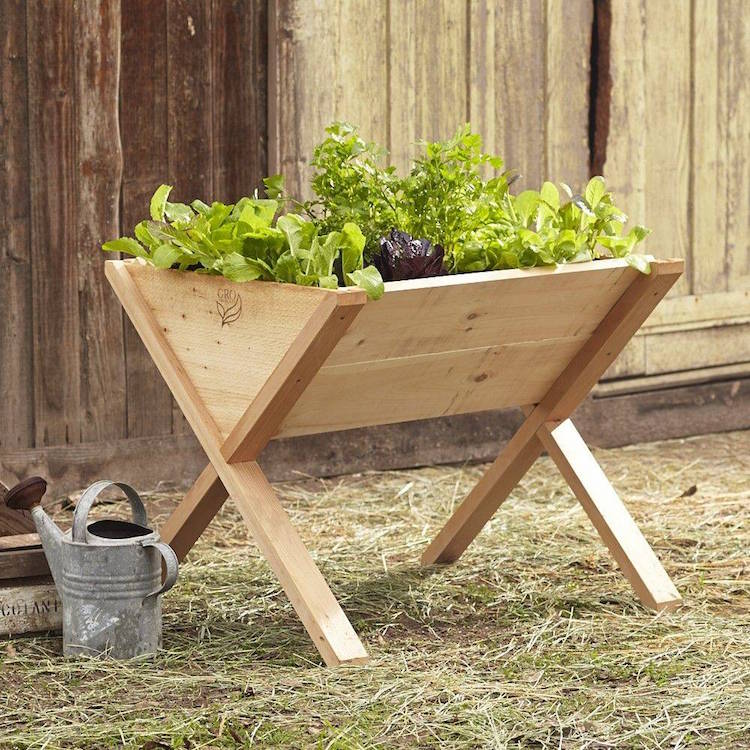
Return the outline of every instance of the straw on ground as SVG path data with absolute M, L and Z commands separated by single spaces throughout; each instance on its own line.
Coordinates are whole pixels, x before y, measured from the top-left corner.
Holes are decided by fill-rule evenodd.
M 422 549 L 482 471 L 482 467 L 443 467 L 292 482 L 278 486 L 286 506 L 373 658 L 367 667 L 324 668 L 278 585 L 248 538 L 238 514 L 229 502 L 187 559 L 178 585 L 165 600 L 164 651 L 155 660 L 129 663 L 62 660 L 59 637 L 25 637 L 0 644 L 0 747 L 43 748 L 79 747 L 195 748 L 268 747 L 372 748 L 483 748 L 526 747 L 601 748 L 750 747 L 750 433 L 744 432 L 605 451 L 596 454 L 686 600 L 681 610 L 656 616 L 641 607 L 548 458 L 541 459 L 461 560 L 454 566 L 422 569 L 416 564 Z M 151 496 L 151 509 L 163 516 L 178 499 L 177 492 Z

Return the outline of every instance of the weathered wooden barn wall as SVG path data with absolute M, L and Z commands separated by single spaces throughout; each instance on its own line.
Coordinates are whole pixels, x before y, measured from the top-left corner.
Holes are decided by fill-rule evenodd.
M 186 430 L 182 416 L 104 279 L 101 242 L 127 232 L 147 213 L 149 196 L 162 181 L 175 185 L 175 195 L 228 198 L 253 191 L 267 170 L 267 115 L 266 111 L 267 5 L 250 0 L 0 0 L 2 86 L 0 200 L 0 362 L 0 451 L 107 442 L 130 437 L 178 434 Z
M 545 178 L 580 186 L 593 173 L 602 172 L 633 221 L 652 227 L 647 249 L 657 256 L 686 258 L 687 273 L 607 375 L 611 378 L 639 378 L 602 386 L 600 393 L 620 393 L 651 386 L 750 375 L 750 12 L 746 0 L 564 0 L 399 2 L 384 0 L 276 0 L 272 15 L 270 121 L 272 137 L 271 167 L 288 175 L 297 189 L 304 189 L 310 174 L 308 156 L 329 121 L 340 118 L 359 124 L 365 136 L 388 146 L 394 163 L 403 169 L 414 152 L 417 138 L 446 138 L 467 120 L 484 136 L 485 145 L 522 173 L 517 187 L 539 186 Z M 597 10 L 594 62 L 598 67 L 592 101 L 591 44 L 595 5 Z M 591 106 L 597 109 L 596 127 L 590 127 Z M 353 37 L 368 41 L 352 45 Z
M 328 121 L 347 118 L 391 150 L 393 163 L 403 168 L 414 153 L 416 139 L 447 137 L 467 119 L 521 176 L 519 188 L 549 178 L 579 185 L 593 172 L 603 172 L 632 218 L 652 226 L 651 253 L 686 257 L 689 272 L 578 414 L 582 430 L 600 444 L 750 425 L 749 74 L 750 18 L 743 0 L 236 0 L 0 0 L 0 471 L 5 479 L 41 471 L 63 489 L 112 472 L 146 486 L 160 480 L 184 482 L 206 463 L 160 378 L 103 280 L 100 241 L 131 230 L 157 184 L 170 181 L 178 197 L 215 196 L 228 200 L 251 191 L 266 172 L 283 171 L 290 186 L 304 188 L 310 173 L 309 156 Z M 490 457 L 514 423 L 514 417 L 491 415 L 381 428 L 325 438 L 275 442 L 264 455 L 266 466 L 278 478 L 296 469 L 312 472 Z
M 589 0 L 527 0 L 503 3 L 486 0 L 435 0 L 412 2 L 396 0 L 277 0 L 271 3 L 270 66 L 270 169 L 284 173 L 291 187 L 305 193 L 310 178 L 309 155 L 329 122 L 337 118 L 359 125 L 364 136 L 388 147 L 394 164 L 403 170 L 417 151 L 416 140 L 447 138 L 468 120 L 484 137 L 486 149 L 502 154 L 507 165 L 520 169 L 519 186 L 540 184 L 546 176 L 581 184 L 589 173 L 589 87 L 593 3 Z
M 627 212 L 654 230 L 648 241 L 651 253 L 686 258 L 686 273 L 613 368 L 612 375 L 645 378 L 654 385 L 693 381 L 697 378 L 730 378 L 750 373 L 750 87 L 750 6 L 743 0 L 618 0 L 611 2 L 609 115 L 605 150 L 604 173 Z M 611 384 L 610 389 L 632 387 L 632 383 Z

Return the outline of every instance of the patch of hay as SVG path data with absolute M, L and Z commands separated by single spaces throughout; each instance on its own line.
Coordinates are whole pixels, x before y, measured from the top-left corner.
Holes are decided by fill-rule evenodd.
M 293 747 L 346 748 L 529 748 L 750 747 L 750 435 L 747 431 L 600 452 L 596 454 L 686 600 L 681 610 L 656 616 L 641 607 L 548 458 L 540 460 L 458 564 L 422 570 L 417 563 L 421 551 L 482 472 L 482 467 L 439 467 L 293 482 L 277 486 L 285 505 L 373 658 L 367 667 L 324 668 L 283 593 L 252 544 L 235 509 L 229 502 L 187 559 L 177 586 L 165 599 L 164 652 L 150 662 L 63 661 L 58 637 L 23 637 L 0 644 L 0 746 L 24 748 L 103 747 L 173 748 Z M 152 496 L 150 508 L 166 513 L 178 496 Z

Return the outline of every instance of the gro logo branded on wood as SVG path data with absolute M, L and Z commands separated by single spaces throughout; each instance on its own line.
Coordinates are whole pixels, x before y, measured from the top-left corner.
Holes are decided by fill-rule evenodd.
M 218 289 L 216 307 L 221 317 L 221 322 L 222 328 L 238 320 L 242 311 L 242 303 L 240 295 L 234 290 L 227 288 Z

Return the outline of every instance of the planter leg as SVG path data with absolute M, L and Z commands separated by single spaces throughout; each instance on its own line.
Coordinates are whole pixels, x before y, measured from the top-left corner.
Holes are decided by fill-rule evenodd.
M 558 425 L 546 424 L 537 432 L 540 440 L 580 502 L 601 537 L 632 586 L 636 594 L 645 606 L 657 611 L 678 606 L 681 602 L 681 597 L 653 551 L 571 421 L 566 420 Z
M 227 499 L 228 493 L 212 465 L 209 463 L 180 503 L 174 510 L 160 530 L 161 538 L 173 548 L 181 562 Z
M 529 434 L 524 428 L 529 420 L 512 438 L 478 483 L 467 496 L 423 554 L 421 560 L 423 565 L 454 562 L 461 555 L 508 496 L 513 489 L 542 452 L 542 446 L 534 433 Z
M 273 489 L 255 461 L 222 465 L 220 471 L 257 545 L 275 573 L 302 622 L 328 666 L 333 666 L 345 663 L 366 663 L 369 658 L 357 635 L 289 519 Z

